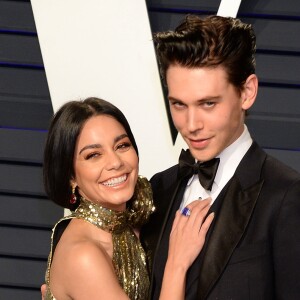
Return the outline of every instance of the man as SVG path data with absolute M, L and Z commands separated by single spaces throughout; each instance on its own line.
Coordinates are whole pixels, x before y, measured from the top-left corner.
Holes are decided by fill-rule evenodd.
M 162 75 L 167 85 L 171 115 L 175 126 L 187 144 L 190 150 L 180 156 L 180 164 L 153 176 L 152 182 L 156 211 L 148 224 L 143 228 L 141 237 L 153 260 L 152 289 L 151 299 L 158 299 L 168 250 L 169 236 L 175 212 L 187 206 L 192 200 L 211 197 L 213 202 L 210 210 L 215 212 L 215 217 L 202 251 L 191 267 L 187 275 L 185 300 L 200 299 L 240 300 L 253 299 L 300 299 L 300 174 L 289 168 L 265 153 L 251 137 L 244 123 L 246 112 L 254 104 L 257 94 L 258 80 L 255 74 L 255 36 L 251 25 L 244 24 L 237 19 L 214 16 L 201 19 L 195 16 L 189 16 L 175 30 L 156 34 L 157 53 Z M 193 168 L 201 169 L 203 164 L 215 158 L 217 171 L 212 184 L 199 183 L 198 175 L 193 174 Z M 182 166 L 186 166 L 183 157 L 192 162 L 201 162 L 191 167 L 192 174 L 185 173 Z

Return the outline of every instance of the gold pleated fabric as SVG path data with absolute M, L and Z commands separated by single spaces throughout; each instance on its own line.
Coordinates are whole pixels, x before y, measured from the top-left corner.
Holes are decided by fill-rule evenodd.
M 50 270 L 52 257 L 53 239 L 57 224 L 64 220 L 72 218 L 82 219 L 112 234 L 113 244 L 113 256 L 112 260 L 120 285 L 131 300 L 143 300 L 147 299 L 150 285 L 146 258 L 146 254 L 132 228 L 138 228 L 146 222 L 153 211 L 154 211 L 151 186 L 146 178 L 139 176 L 133 199 L 129 201 L 127 210 L 120 212 L 111 210 L 81 198 L 79 207 L 69 216 L 64 218 L 57 223 L 53 229 L 51 241 L 51 250 L 48 261 L 48 267 L 46 273 L 47 294 L 45 300 L 55 300 L 50 290 Z

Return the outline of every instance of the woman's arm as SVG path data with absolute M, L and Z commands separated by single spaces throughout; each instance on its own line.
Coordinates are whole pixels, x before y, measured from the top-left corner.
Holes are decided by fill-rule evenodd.
M 168 258 L 166 263 L 161 292 L 160 296 L 160 300 L 183 300 L 185 293 L 185 284 L 187 271 L 201 251 L 205 241 L 206 234 L 213 219 L 214 215 L 212 212 L 208 217 L 207 214 L 210 207 L 210 199 L 199 201 L 198 199 L 187 206 L 191 211 L 190 216 L 183 215 L 179 212 L 177 212 L 173 224 L 172 230 L 170 236 Z

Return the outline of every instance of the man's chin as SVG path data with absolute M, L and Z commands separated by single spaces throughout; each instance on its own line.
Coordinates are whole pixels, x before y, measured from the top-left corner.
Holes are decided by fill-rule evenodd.
M 191 148 L 189 148 L 192 155 L 196 160 L 201 162 L 208 161 L 214 158 L 215 156 L 213 154 L 209 153 L 208 152 L 204 150 L 200 150 Z

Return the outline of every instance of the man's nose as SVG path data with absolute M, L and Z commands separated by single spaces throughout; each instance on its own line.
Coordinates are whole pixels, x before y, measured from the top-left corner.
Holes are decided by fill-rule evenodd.
M 187 119 L 187 128 L 190 132 L 194 132 L 203 128 L 203 121 L 202 119 L 199 111 L 193 108 L 188 110 Z

